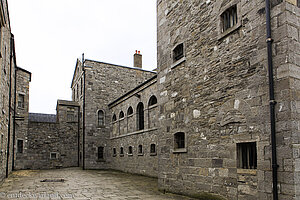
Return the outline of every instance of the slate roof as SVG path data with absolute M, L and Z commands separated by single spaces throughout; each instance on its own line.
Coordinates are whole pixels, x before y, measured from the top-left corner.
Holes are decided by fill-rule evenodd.
M 50 114 L 34 113 L 29 113 L 29 121 L 34 122 L 41 122 L 56 123 L 56 115 L 54 114 Z

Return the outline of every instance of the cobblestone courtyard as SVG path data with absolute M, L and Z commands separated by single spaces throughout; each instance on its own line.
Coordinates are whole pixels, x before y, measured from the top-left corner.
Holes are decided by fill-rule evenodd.
M 4 182 L 0 187 L 0 199 L 80 199 L 84 200 L 91 199 L 131 200 L 137 199 L 150 200 L 162 200 L 166 199 L 183 200 L 192 199 L 183 196 L 168 194 L 163 194 L 157 190 L 157 180 L 153 178 L 129 174 L 113 171 L 87 170 L 85 171 L 78 168 L 67 168 L 69 169 L 46 170 L 25 170 L 13 172 Z M 61 180 L 61 182 L 53 182 Z

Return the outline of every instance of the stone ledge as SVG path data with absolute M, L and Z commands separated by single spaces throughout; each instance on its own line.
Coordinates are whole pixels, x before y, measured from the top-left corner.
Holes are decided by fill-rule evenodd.
M 237 174 L 244 174 L 253 175 L 257 175 L 257 170 L 255 169 L 237 169 Z
M 178 153 L 187 153 L 187 149 L 185 148 L 180 148 L 178 149 L 173 149 L 172 153 L 175 153 L 173 154 Z
M 114 137 L 109 138 L 111 139 L 116 139 L 125 137 L 135 135 L 144 133 L 152 131 L 157 130 L 157 128 L 150 128 L 152 129 L 148 129 L 137 131 L 130 133 Z
M 171 69 L 175 68 L 176 67 L 182 63 L 186 61 L 186 57 L 184 57 L 180 59 L 171 65 Z

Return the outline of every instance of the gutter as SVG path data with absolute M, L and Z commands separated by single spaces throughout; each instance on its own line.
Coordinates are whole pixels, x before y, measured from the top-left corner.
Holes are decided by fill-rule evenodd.
M 273 67 L 272 60 L 273 62 L 272 53 L 272 44 L 273 40 L 271 36 L 271 27 L 270 6 L 270 0 L 266 0 L 266 22 L 267 36 L 266 40 L 267 44 L 268 62 L 269 85 L 269 97 L 270 113 L 271 133 L 271 137 L 272 157 L 272 163 L 273 195 L 273 200 L 278 200 L 278 193 L 277 182 L 278 184 L 277 175 L 277 170 L 279 166 L 278 166 L 277 162 L 276 141 L 276 132 L 275 125 L 276 127 L 275 114 L 275 107 L 276 103 L 274 93 L 274 84 L 273 71 Z
M 6 169 L 6 178 L 8 178 L 9 172 L 9 167 L 10 149 L 10 142 L 11 133 L 10 135 L 11 123 L 11 107 L 12 89 L 12 85 L 11 87 L 12 79 L 12 57 L 13 39 L 13 35 L 11 35 L 10 42 L 10 75 L 9 92 L 9 114 L 8 129 L 8 133 L 7 148 L 7 152 Z
M 14 61 L 15 71 L 14 90 L 14 104 L 13 125 L 13 144 L 12 161 L 12 170 L 15 170 L 15 150 L 16 134 L 16 95 L 17 91 L 16 93 L 17 78 L 17 74 L 18 68 L 16 66 L 16 58 L 15 49 L 15 45 L 14 46 Z M 15 41 L 13 41 L 14 45 L 15 43 Z

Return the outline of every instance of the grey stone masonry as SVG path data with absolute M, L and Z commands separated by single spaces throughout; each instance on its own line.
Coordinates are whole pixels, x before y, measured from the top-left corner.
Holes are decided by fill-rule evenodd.
M 110 141 L 108 149 L 108 154 L 110 159 L 110 163 L 111 168 L 127 172 L 157 177 L 158 171 L 158 153 L 157 151 L 159 147 L 158 140 L 159 135 L 157 129 L 158 106 L 157 102 L 152 105 L 150 99 L 157 99 L 157 86 L 156 84 L 157 80 L 155 75 L 154 77 L 145 82 L 127 93 L 110 104 L 109 104 L 111 116 L 116 116 L 116 120 L 112 120 L 111 124 L 112 130 L 110 136 Z M 138 119 L 139 117 L 138 106 L 138 105 L 143 104 L 143 116 L 144 128 L 139 131 L 138 124 L 139 124 Z M 120 113 L 124 113 L 124 117 L 121 117 Z M 121 148 L 123 148 L 123 153 L 122 155 Z M 152 150 L 150 149 L 152 144 Z
M 15 60 L 14 41 L 11 32 L 8 9 L 7 1 L 3 1 L 0 6 L 0 26 L 1 30 L 0 45 L 0 182 L 12 171 L 13 165 L 12 167 L 14 157 L 13 156 L 13 124 L 14 102 L 15 64 Z
M 177 1 L 157 0 L 158 47 L 158 83 L 160 111 L 159 122 L 159 138 L 160 152 L 158 165 L 159 171 L 159 187 L 164 190 L 180 193 L 193 194 L 199 194 L 203 192 L 213 193 L 231 199 L 272 199 L 272 178 L 269 109 L 269 95 L 266 35 L 265 1 L 257 0 L 248 1 L 240 0 L 201 1 L 195 0 Z M 294 0 L 273 1 L 271 10 L 273 43 L 273 59 L 275 79 L 276 117 L 276 124 L 278 171 L 278 179 L 279 199 L 299 199 L 300 192 L 299 183 L 299 112 L 300 54 L 299 35 L 300 10 Z M 225 15 L 232 16 L 233 21 L 226 21 Z
M 76 67 L 72 82 L 73 100 L 79 103 L 81 107 L 81 113 L 85 113 L 85 149 L 83 150 L 83 145 L 80 145 L 80 150 L 81 152 L 85 151 L 85 167 L 88 169 L 104 169 L 110 167 L 109 162 L 105 159 L 101 162 L 98 161 L 98 147 L 104 147 L 104 155 L 108 155 L 108 144 L 110 137 L 110 132 L 111 114 L 108 108 L 108 104 L 119 97 L 148 79 L 149 79 L 157 73 L 150 71 L 144 70 L 140 68 L 129 67 L 117 65 L 86 59 L 84 61 L 84 66 L 78 59 L 77 62 Z M 99 111 L 104 112 L 104 123 L 100 125 L 98 123 L 98 115 Z M 83 112 L 83 96 L 85 92 L 85 112 Z M 80 141 L 82 142 L 83 138 L 82 134 L 84 130 L 81 130 Z M 83 74 L 83 68 L 85 72 Z M 80 163 L 82 164 L 83 159 Z

